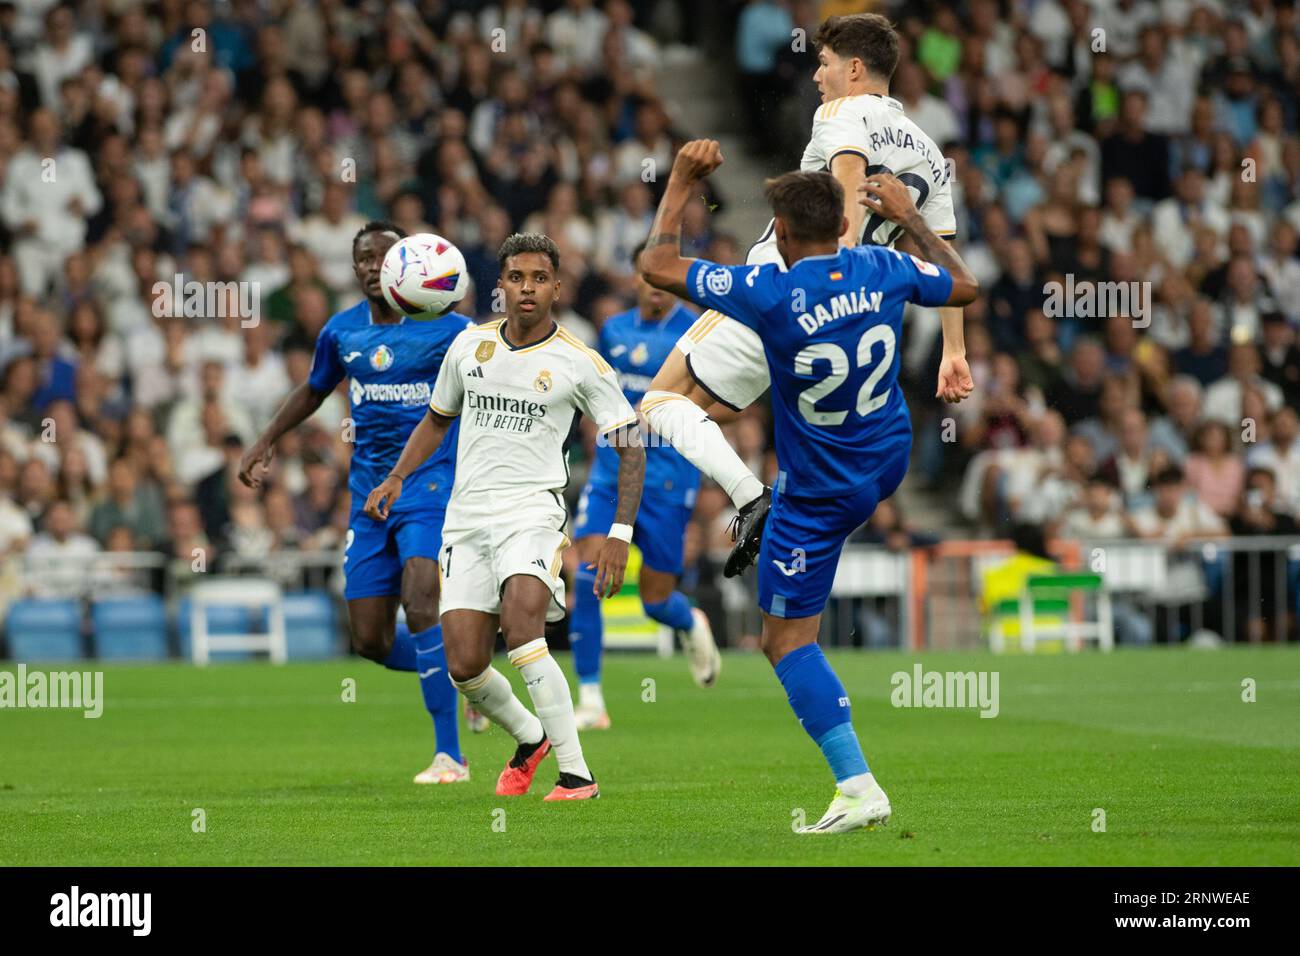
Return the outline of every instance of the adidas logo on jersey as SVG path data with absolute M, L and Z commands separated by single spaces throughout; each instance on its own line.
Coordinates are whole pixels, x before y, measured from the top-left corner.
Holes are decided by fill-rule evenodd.
M 545 571 L 547 569 L 547 565 L 544 559 L 534 559 L 532 563 Z
M 475 369 L 471 370 L 468 374 L 469 377 L 483 378 L 484 376 L 483 370 L 481 365 L 475 367 Z

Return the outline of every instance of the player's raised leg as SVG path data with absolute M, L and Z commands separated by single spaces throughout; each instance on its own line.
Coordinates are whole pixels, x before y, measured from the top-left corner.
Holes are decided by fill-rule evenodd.
M 544 634 L 547 612 L 552 601 L 553 590 L 546 582 L 530 574 L 514 574 L 505 580 L 501 602 L 501 627 L 511 662 L 521 673 L 539 719 L 559 763 L 560 775 L 555 788 L 547 797 L 548 801 L 587 799 L 599 796 L 599 790 L 585 761 L 579 739 L 570 690 L 562 669 L 550 654 Z
M 739 414 L 740 408 L 731 408 L 716 399 L 693 378 L 681 349 L 674 348 L 654 377 L 639 409 L 650 428 L 666 440 L 702 472 L 719 485 L 739 509 L 759 497 L 763 489 L 762 481 L 755 477 L 722 433 L 717 419 L 727 420 Z M 706 313 L 691 329 L 721 317 L 716 313 Z
M 551 748 L 541 721 L 521 703 L 515 695 L 508 679 L 491 665 L 492 652 L 499 625 L 498 615 L 467 609 L 454 609 L 446 612 L 442 618 L 444 641 L 452 682 L 471 704 L 514 738 L 517 745 L 515 754 L 499 776 L 496 791 L 499 795 L 521 795 L 527 792 L 538 767 Z
M 575 668 L 579 683 L 579 701 L 574 714 L 579 730 L 610 728 L 610 724 L 601 684 L 601 665 L 603 654 L 603 621 L 599 599 L 594 592 L 595 580 L 594 566 L 605 540 L 605 534 L 581 534 L 586 510 L 581 508 L 576 529 L 579 566 L 574 578 L 574 607 L 570 624 L 570 640 Z
M 723 434 L 717 420 L 737 414 L 743 406 L 730 406 L 719 400 L 692 375 L 687 355 L 678 347 L 673 349 L 653 380 L 640 405 L 640 411 L 650 429 L 667 441 L 689 461 L 721 487 L 740 512 L 732 535 L 739 544 L 725 570 L 726 576 L 735 576 L 751 564 L 758 551 L 763 526 L 770 503 L 770 496 L 762 483 L 739 456 Z M 693 336 L 716 334 L 715 325 L 726 318 L 710 310 L 683 337 L 683 343 L 696 344 Z M 765 389 L 767 373 L 760 346 L 756 358 Z

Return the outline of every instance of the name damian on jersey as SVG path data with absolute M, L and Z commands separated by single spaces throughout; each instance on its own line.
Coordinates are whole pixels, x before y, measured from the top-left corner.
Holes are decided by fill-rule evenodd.
M 806 312 L 798 316 L 797 320 L 807 334 L 813 334 L 822 326 L 838 318 L 879 311 L 883 298 L 883 291 L 867 291 L 864 286 L 858 290 L 839 294 L 830 299 L 830 310 L 822 303 L 816 303 L 812 312 Z

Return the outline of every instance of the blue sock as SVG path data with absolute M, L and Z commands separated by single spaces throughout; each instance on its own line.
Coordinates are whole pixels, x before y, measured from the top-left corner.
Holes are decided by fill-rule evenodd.
M 448 674 L 441 627 L 436 625 L 411 636 L 417 647 L 416 655 L 421 689 L 426 708 L 432 717 L 435 730 L 436 750 L 446 753 L 459 762 L 464 763 L 459 744 L 457 694 Z
M 381 663 L 386 668 L 399 671 L 415 671 L 417 667 L 416 655 L 417 647 L 412 635 L 405 623 L 399 622 L 396 626 L 394 640 L 389 654 Z
M 601 661 L 603 645 L 603 623 L 599 601 L 593 592 L 595 581 L 595 571 L 581 566 L 574 578 L 575 603 L 570 625 L 570 640 L 576 672 L 581 683 L 600 683 Z
M 643 602 L 644 610 L 649 617 L 676 630 L 690 631 L 694 625 L 694 618 L 689 600 L 681 592 L 675 590 L 666 600 L 653 604 Z
M 776 664 L 775 672 L 787 693 L 790 704 L 804 729 L 819 746 L 837 782 L 868 771 L 868 765 L 851 723 L 850 709 L 845 689 L 825 658 L 819 645 L 815 643 L 798 648 L 786 655 Z

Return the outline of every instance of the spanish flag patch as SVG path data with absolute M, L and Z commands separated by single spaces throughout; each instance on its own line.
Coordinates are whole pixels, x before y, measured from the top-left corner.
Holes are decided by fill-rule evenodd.
M 829 273 L 830 280 L 834 281 L 838 281 L 842 280 L 843 276 L 842 272 L 837 270 Z

